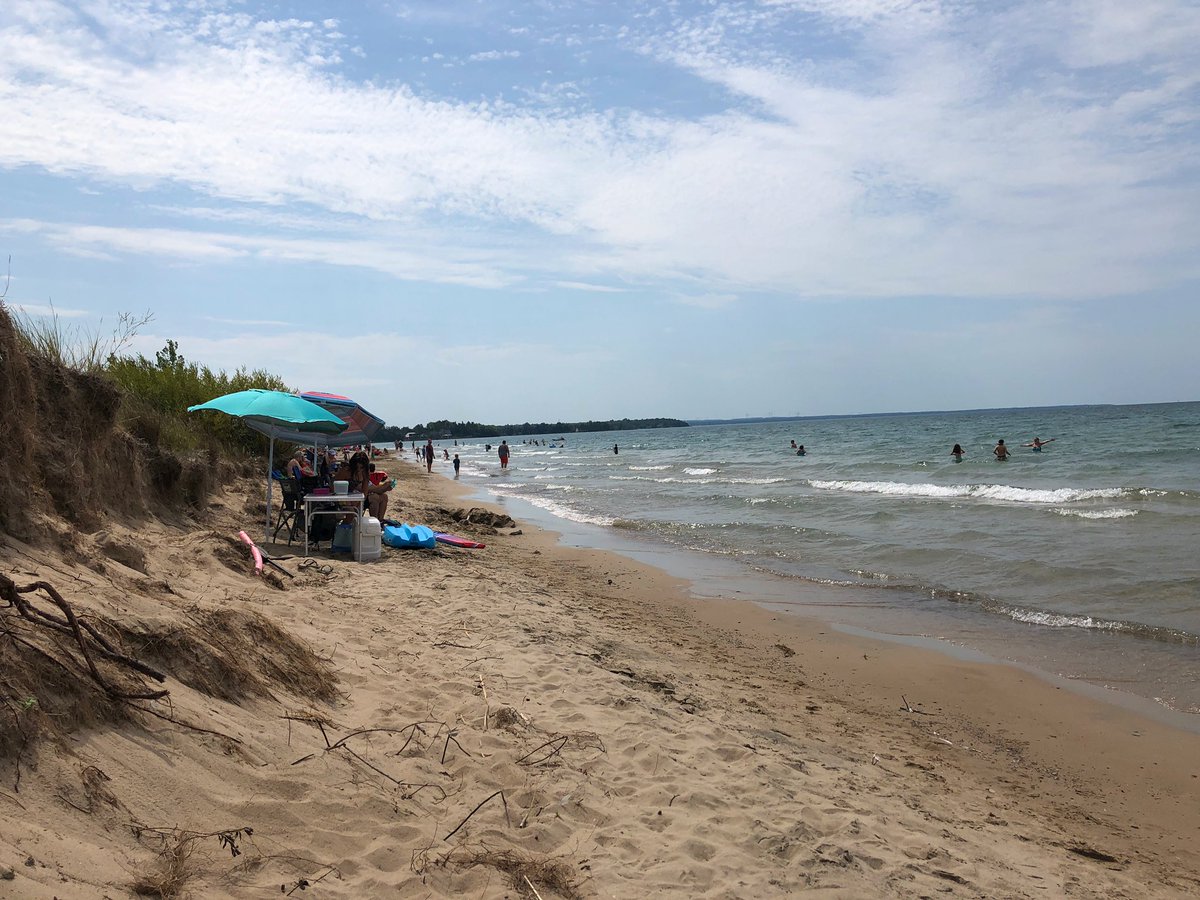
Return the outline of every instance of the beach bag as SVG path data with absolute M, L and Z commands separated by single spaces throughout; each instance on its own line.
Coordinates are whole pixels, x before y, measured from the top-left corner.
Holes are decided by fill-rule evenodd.
M 353 548 L 354 533 L 354 525 L 350 523 L 341 523 L 336 525 L 332 538 L 331 548 L 331 552 L 351 552 Z
M 328 515 L 312 516 L 308 526 L 308 535 L 311 542 L 319 543 L 333 540 L 336 523 L 336 518 Z

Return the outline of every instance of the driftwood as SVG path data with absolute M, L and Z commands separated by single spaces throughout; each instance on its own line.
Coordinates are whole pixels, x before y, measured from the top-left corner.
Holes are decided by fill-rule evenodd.
M 121 700 L 156 700 L 168 696 L 169 690 L 124 691 L 110 684 L 100 673 L 93 659 L 94 654 L 160 682 L 165 681 L 166 676 L 142 661 L 120 652 L 90 623 L 77 617 L 72 607 L 51 584 L 40 580 L 20 587 L 8 576 L 0 572 L 0 598 L 8 608 L 14 609 L 24 619 L 40 627 L 71 636 L 75 640 L 91 677 L 108 695 Z M 40 591 L 49 597 L 62 612 L 62 616 L 37 608 L 24 595 Z
M 498 790 L 483 800 L 451 831 L 442 840 L 448 840 L 464 826 L 475 813 L 496 796 L 500 796 L 504 809 L 506 822 L 511 828 L 511 822 L 508 809 L 507 801 L 503 790 Z
M 434 720 L 423 720 L 411 723 L 401 728 L 381 727 L 358 729 L 347 734 L 335 741 L 331 741 L 325 729 L 323 719 L 311 716 L 284 715 L 285 720 L 305 722 L 315 726 L 320 732 L 325 743 L 324 753 L 341 751 L 402 790 L 403 799 L 410 799 L 425 788 L 433 788 L 441 794 L 440 802 L 448 797 L 444 789 L 434 783 L 410 783 L 397 778 L 372 763 L 346 744 L 351 738 L 371 734 L 407 735 L 403 746 L 392 755 L 398 756 L 404 752 L 417 734 L 427 734 L 422 725 L 433 724 L 438 726 L 433 739 L 440 734 L 446 723 Z M 316 753 L 310 753 L 292 762 L 293 766 L 309 761 L 315 757 Z M 456 732 L 452 732 L 443 750 L 443 763 L 451 739 Z M 462 750 L 456 739 L 455 744 Z

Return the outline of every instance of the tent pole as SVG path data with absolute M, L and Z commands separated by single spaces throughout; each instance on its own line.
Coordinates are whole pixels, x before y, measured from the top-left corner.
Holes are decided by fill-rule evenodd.
M 273 454 L 274 434 L 269 435 L 269 451 L 267 473 L 266 514 L 266 519 L 264 535 L 264 546 L 269 543 L 270 537 L 270 528 L 271 514 Z

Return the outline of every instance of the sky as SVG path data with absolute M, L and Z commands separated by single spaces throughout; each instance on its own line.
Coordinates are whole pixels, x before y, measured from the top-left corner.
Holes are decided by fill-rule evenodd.
M 1186 0 L 675 0 L 265 2 L 261 0 L 5 0 L 0 5 L 0 260 L 12 257 L 5 303 L 27 317 L 55 313 L 75 334 L 110 335 L 121 313 L 151 314 L 129 348 L 150 357 L 171 338 L 186 359 L 221 369 L 266 368 L 297 389 L 345 393 L 396 426 L 443 419 L 497 424 L 637 417 L 713 418 L 1200 399 L 1200 4 Z

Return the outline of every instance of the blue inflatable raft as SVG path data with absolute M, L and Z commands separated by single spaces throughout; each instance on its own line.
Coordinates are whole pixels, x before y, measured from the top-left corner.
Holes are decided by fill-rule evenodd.
M 382 536 L 382 542 L 389 547 L 398 548 L 434 548 L 437 542 L 435 532 L 427 526 L 406 524 L 394 525 L 384 525 Z

